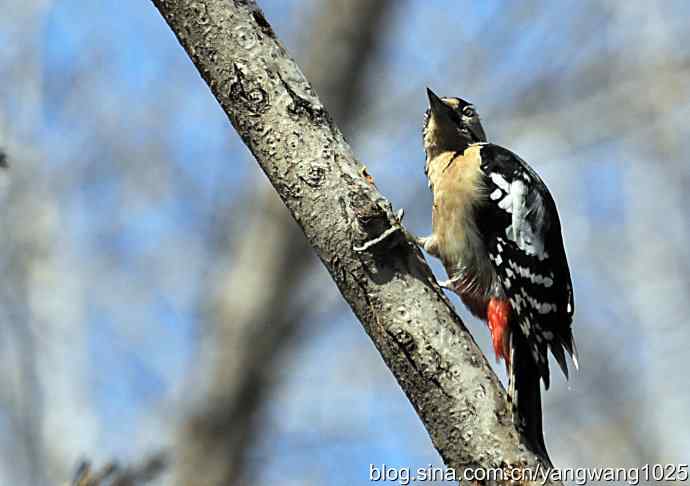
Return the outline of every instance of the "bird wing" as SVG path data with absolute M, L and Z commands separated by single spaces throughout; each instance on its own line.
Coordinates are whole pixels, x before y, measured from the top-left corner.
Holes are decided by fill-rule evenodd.
M 481 149 L 481 169 L 487 194 L 480 209 L 479 223 L 486 242 L 490 260 L 499 279 L 503 291 L 511 304 L 518 327 L 527 340 L 534 360 L 547 389 L 549 385 L 547 347 L 551 351 L 567 378 L 568 372 L 564 351 L 571 355 L 576 366 L 577 362 L 571 327 L 574 310 L 574 301 L 571 280 L 561 234 L 560 222 L 554 201 L 546 186 L 533 169 L 519 157 L 505 148 L 491 144 L 484 144 Z

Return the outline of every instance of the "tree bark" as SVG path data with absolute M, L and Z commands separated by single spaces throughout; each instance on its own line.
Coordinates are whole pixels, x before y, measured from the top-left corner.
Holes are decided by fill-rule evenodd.
M 153 0 L 217 99 L 309 241 L 414 406 L 447 466 L 459 475 L 467 468 L 534 468 L 540 460 L 524 447 L 513 424 L 502 386 L 434 278 L 418 249 L 405 238 L 389 202 L 378 192 L 300 70 L 277 39 L 269 23 L 253 1 L 203 0 Z M 390 235 L 364 251 L 354 249 L 385 234 Z
M 200 397 L 191 404 L 190 412 L 183 420 L 176 436 L 174 482 L 179 485 L 212 486 L 223 484 L 250 484 L 247 454 L 262 432 L 260 420 L 261 405 L 271 393 L 275 382 L 275 371 L 282 361 L 285 353 L 295 349 L 293 338 L 310 318 L 310 308 L 295 301 L 304 299 L 304 285 L 307 278 L 323 279 L 321 272 L 315 272 L 318 263 L 302 232 L 271 187 L 265 185 L 250 195 L 252 210 L 242 231 L 229 246 L 225 240 L 212 242 L 212 257 L 216 265 L 207 280 L 202 305 L 205 331 L 199 361 L 190 374 L 189 383 L 194 383 Z M 366 68 L 384 32 L 383 25 L 391 6 L 391 0 L 330 0 L 319 6 L 310 17 L 310 34 L 301 57 L 308 61 L 305 69 L 345 132 L 361 105 L 350 100 L 361 100 Z M 334 57 L 332 47 L 338 51 Z

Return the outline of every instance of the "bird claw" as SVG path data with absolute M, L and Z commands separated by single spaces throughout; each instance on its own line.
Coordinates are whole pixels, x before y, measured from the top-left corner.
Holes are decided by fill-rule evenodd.
M 404 233 L 407 239 L 423 249 L 425 247 L 425 243 L 427 238 L 423 237 L 419 237 L 415 235 L 411 232 L 402 226 L 402 221 L 404 217 L 405 212 L 404 208 L 400 208 L 396 213 L 396 217 L 397 221 Z
M 393 225 L 377 237 L 371 239 L 364 242 L 362 245 L 353 247 L 354 251 L 359 252 L 363 252 L 381 243 L 399 231 L 400 231 L 406 236 L 408 236 L 407 230 L 402 226 L 402 219 L 404 215 L 404 209 L 400 208 L 395 215 L 395 221 Z
M 418 237 L 410 232 L 401 224 L 405 213 L 404 208 L 400 208 L 395 214 L 395 222 L 391 227 L 386 230 L 379 236 L 366 241 L 362 245 L 353 247 L 354 251 L 359 252 L 363 252 L 381 243 L 398 231 L 402 233 L 407 240 L 413 242 L 422 248 L 425 248 L 424 244 L 426 240 L 422 237 Z
M 458 278 L 451 278 L 446 280 L 438 282 L 439 286 L 445 289 L 450 290 L 454 290 L 454 284 L 457 282 Z
M 398 223 L 402 223 L 402 222 L 404 215 L 404 208 L 400 208 L 397 212 L 396 214 L 396 218 L 398 222 Z
M 387 239 L 393 234 L 403 229 L 398 225 L 393 225 L 378 236 L 372 239 L 366 241 L 360 246 L 353 246 L 354 251 L 359 252 L 363 252 L 374 246 L 378 245 Z

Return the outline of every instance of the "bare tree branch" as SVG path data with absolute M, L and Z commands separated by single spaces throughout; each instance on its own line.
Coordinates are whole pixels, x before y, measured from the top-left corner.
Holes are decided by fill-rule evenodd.
M 540 460 L 524 448 L 513 425 L 503 389 L 483 355 L 437 284 L 417 248 L 407 242 L 402 228 L 365 253 L 353 249 L 399 225 L 389 204 L 368 180 L 362 167 L 296 64 L 289 57 L 260 10 L 253 1 L 204 0 L 190 3 L 182 0 L 153 0 L 184 48 L 303 231 L 417 411 L 446 464 L 459 472 L 466 468 L 512 468 L 535 467 Z
M 166 466 L 166 458 L 162 455 L 155 455 L 138 464 L 123 467 L 116 463 L 108 463 L 98 470 L 92 469 L 91 463 L 87 461 L 81 462 L 77 468 L 69 486 L 142 486 L 150 483 L 161 476 Z

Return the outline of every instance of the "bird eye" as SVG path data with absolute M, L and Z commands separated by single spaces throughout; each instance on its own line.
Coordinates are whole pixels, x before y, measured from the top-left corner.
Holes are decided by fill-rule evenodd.
M 473 107 L 468 105 L 469 106 L 465 106 L 462 111 L 464 116 L 469 117 L 473 117 L 476 113 Z

